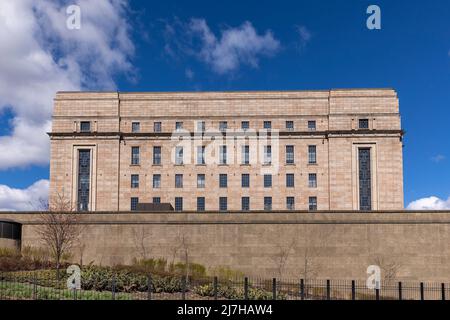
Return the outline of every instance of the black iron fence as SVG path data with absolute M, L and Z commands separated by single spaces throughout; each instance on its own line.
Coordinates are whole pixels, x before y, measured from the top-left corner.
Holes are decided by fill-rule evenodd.
M 380 284 L 379 289 L 369 289 L 365 281 L 347 280 L 330 280 L 308 279 L 289 280 L 283 279 L 258 279 L 245 277 L 236 279 L 222 279 L 215 277 L 196 278 L 181 276 L 169 276 L 165 277 L 150 275 L 139 275 L 138 281 L 126 279 L 119 275 L 106 279 L 99 277 L 86 284 L 81 278 L 81 289 L 68 289 L 67 278 L 62 276 L 58 280 L 56 276 L 36 271 L 30 272 L 8 272 L 0 273 L 0 300 L 446 300 L 450 295 L 450 285 L 442 283 L 420 283 L 385 281 Z

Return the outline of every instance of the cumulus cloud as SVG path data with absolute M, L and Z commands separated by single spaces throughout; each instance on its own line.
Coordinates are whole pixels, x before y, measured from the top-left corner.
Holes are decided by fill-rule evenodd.
M 13 115 L 11 133 L 0 137 L 0 170 L 37 164 L 47 164 L 49 160 L 49 140 L 46 134 L 51 126 L 52 101 L 56 91 L 94 89 L 115 89 L 114 76 L 120 73 L 134 76 L 134 70 L 130 60 L 134 52 L 134 46 L 130 39 L 130 27 L 126 19 L 127 2 L 122 0 L 91 1 L 87 0 L 62 1 L 42 0 L 38 1 L 28 0 L 0 1 L 0 111 L 8 107 Z M 70 4 L 78 4 L 81 9 L 81 28 L 77 30 L 69 30 L 66 26 L 66 7 Z
M 188 23 L 184 23 L 177 18 L 172 24 L 166 23 L 164 33 L 166 44 L 164 49 L 167 56 L 178 59 L 180 58 L 180 54 L 197 57 L 202 62 L 210 66 L 213 71 L 219 74 L 227 74 L 238 70 L 242 65 L 246 65 L 255 68 L 259 67 L 259 60 L 263 57 L 270 57 L 276 54 L 280 48 L 280 43 L 269 29 L 260 35 L 248 20 L 238 27 L 229 27 L 222 30 L 220 36 L 218 36 L 212 32 L 205 19 L 191 19 Z
M 407 208 L 409 210 L 450 210 L 450 197 L 446 200 L 444 200 L 434 196 L 431 196 L 431 197 L 419 199 L 410 203 Z
M 48 198 L 49 180 L 39 180 L 32 185 L 25 189 L 19 189 L 11 188 L 5 185 L 0 185 L 0 211 L 13 211 L 36 210 L 39 208 L 40 201 Z

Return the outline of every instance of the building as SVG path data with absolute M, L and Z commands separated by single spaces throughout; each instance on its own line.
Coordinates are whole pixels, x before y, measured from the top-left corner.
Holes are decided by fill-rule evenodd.
M 169 203 L 177 211 L 328 210 L 403 210 L 402 134 L 397 93 L 391 89 L 340 89 L 323 91 L 205 92 L 168 93 L 58 92 L 55 100 L 51 138 L 50 189 L 50 203 L 55 205 L 59 199 L 64 198 L 80 211 L 133 211 L 142 203 Z

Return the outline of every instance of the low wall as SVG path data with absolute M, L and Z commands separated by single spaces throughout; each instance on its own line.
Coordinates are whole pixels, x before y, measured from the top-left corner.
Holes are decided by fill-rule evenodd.
M 189 260 L 200 263 L 208 267 L 226 266 L 241 271 L 250 276 L 296 278 L 305 277 L 305 265 L 307 270 L 307 277 L 338 279 L 365 279 L 367 266 L 371 264 L 379 264 L 384 274 L 395 273 L 396 280 L 429 281 L 449 282 L 450 278 L 450 212 L 405 212 L 362 213 L 358 212 L 232 213 L 96 213 L 82 214 L 82 234 L 80 242 L 72 251 L 74 262 L 93 263 L 104 265 L 125 264 L 143 255 L 150 257 L 163 257 L 170 261 L 183 261 L 187 248 Z M 22 224 L 22 246 L 36 246 L 40 243 L 35 230 L 40 226 L 39 213 L 0 213 L 0 219 L 10 219 Z

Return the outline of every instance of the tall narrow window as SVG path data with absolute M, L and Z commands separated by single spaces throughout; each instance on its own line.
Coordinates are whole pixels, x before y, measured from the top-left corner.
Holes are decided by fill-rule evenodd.
M 161 147 L 159 146 L 154 146 L 153 149 L 153 164 L 156 165 L 161 165 Z
M 153 177 L 153 188 L 157 189 L 160 188 L 161 188 L 161 175 L 159 174 L 154 174 Z
M 223 145 L 219 147 L 219 164 L 223 164 L 221 165 L 227 164 L 227 146 L 225 145 Z
M 177 146 L 175 150 L 175 164 L 178 165 L 183 165 L 183 147 L 179 146 Z
M 309 146 L 308 147 L 308 163 L 311 164 L 316 164 L 317 160 L 316 153 L 316 147 L 315 145 L 311 145 Z
M 295 198 L 293 197 L 287 197 L 286 200 L 286 206 L 287 210 L 295 210 Z
M 80 124 L 80 131 L 83 132 L 90 132 L 91 130 L 91 122 L 87 121 L 81 121 Z
M 241 179 L 241 187 L 244 188 L 249 188 L 250 186 L 250 175 L 248 174 L 242 174 Z
M 292 188 L 296 185 L 295 184 L 294 174 L 288 173 L 290 174 L 286 174 L 286 187 L 288 188 Z
M 197 211 L 205 211 L 205 197 L 197 197 Z
M 161 122 L 154 122 L 154 133 L 160 133 L 162 130 L 162 126 Z
M 317 197 L 309 197 L 309 211 L 316 211 L 317 209 Z
M 205 174 L 197 174 L 197 188 L 205 188 Z
M 139 175 L 135 174 L 132 174 L 131 177 L 131 188 L 139 188 Z
M 359 148 L 359 194 L 360 210 L 372 210 L 371 201 L 371 163 L 370 165 L 371 159 L 370 148 Z
M 308 121 L 308 130 L 311 131 L 315 131 L 316 129 L 316 121 L 312 120 Z
M 263 178 L 264 180 L 264 186 L 265 188 L 269 188 L 272 187 L 272 175 L 270 174 L 264 174 Z
M 227 203 L 227 197 L 220 197 L 219 200 L 219 210 L 222 211 L 226 211 L 228 210 Z
M 131 164 L 134 165 L 139 165 L 140 161 L 140 148 L 138 147 L 132 147 L 132 155 Z
M 204 165 L 205 163 L 205 154 L 206 146 L 197 146 L 197 164 L 200 165 Z
M 222 188 L 227 188 L 227 174 L 220 174 L 219 177 L 219 187 Z
M 242 148 L 242 164 L 248 165 L 249 163 L 250 149 L 249 145 L 243 145 Z
M 241 200 L 241 207 L 243 211 L 249 211 L 250 209 L 250 198 L 248 197 L 242 197 Z
M 264 197 L 264 210 L 267 211 L 271 211 L 272 209 L 272 197 Z
M 271 145 L 266 145 L 268 146 L 264 146 L 264 164 L 266 165 L 270 165 L 272 161 L 272 150 Z
M 316 188 L 317 186 L 317 174 L 313 173 L 309 173 L 311 174 L 308 174 L 308 184 L 309 188 Z
M 85 211 L 89 210 L 89 204 L 90 182 L 90 160 L 91 156 L 90 154 L 90 150 L 79 150 L 78 169 L 78 211 Z
M 133 211 L 137 211 L 137 207 L 139 202 L 139 198 L 137 197 L 131 197 L 130 202 L 130 210 Z
M 183 198 L 181 197 L 175 197 L 175 210 L 178 211 L 182 211 L 183 209 Z
M 292 145 L 287 145 L 286 148 L 286 164 L 294 164 L 294 146 Z
M 183 174 L 176 174 L 175 177 L 175 187 L 178 188 L 183 188 Z
M 132 122 L 132 132 L 135 133 L 139 133 L 140 131 L 140 122 Z

